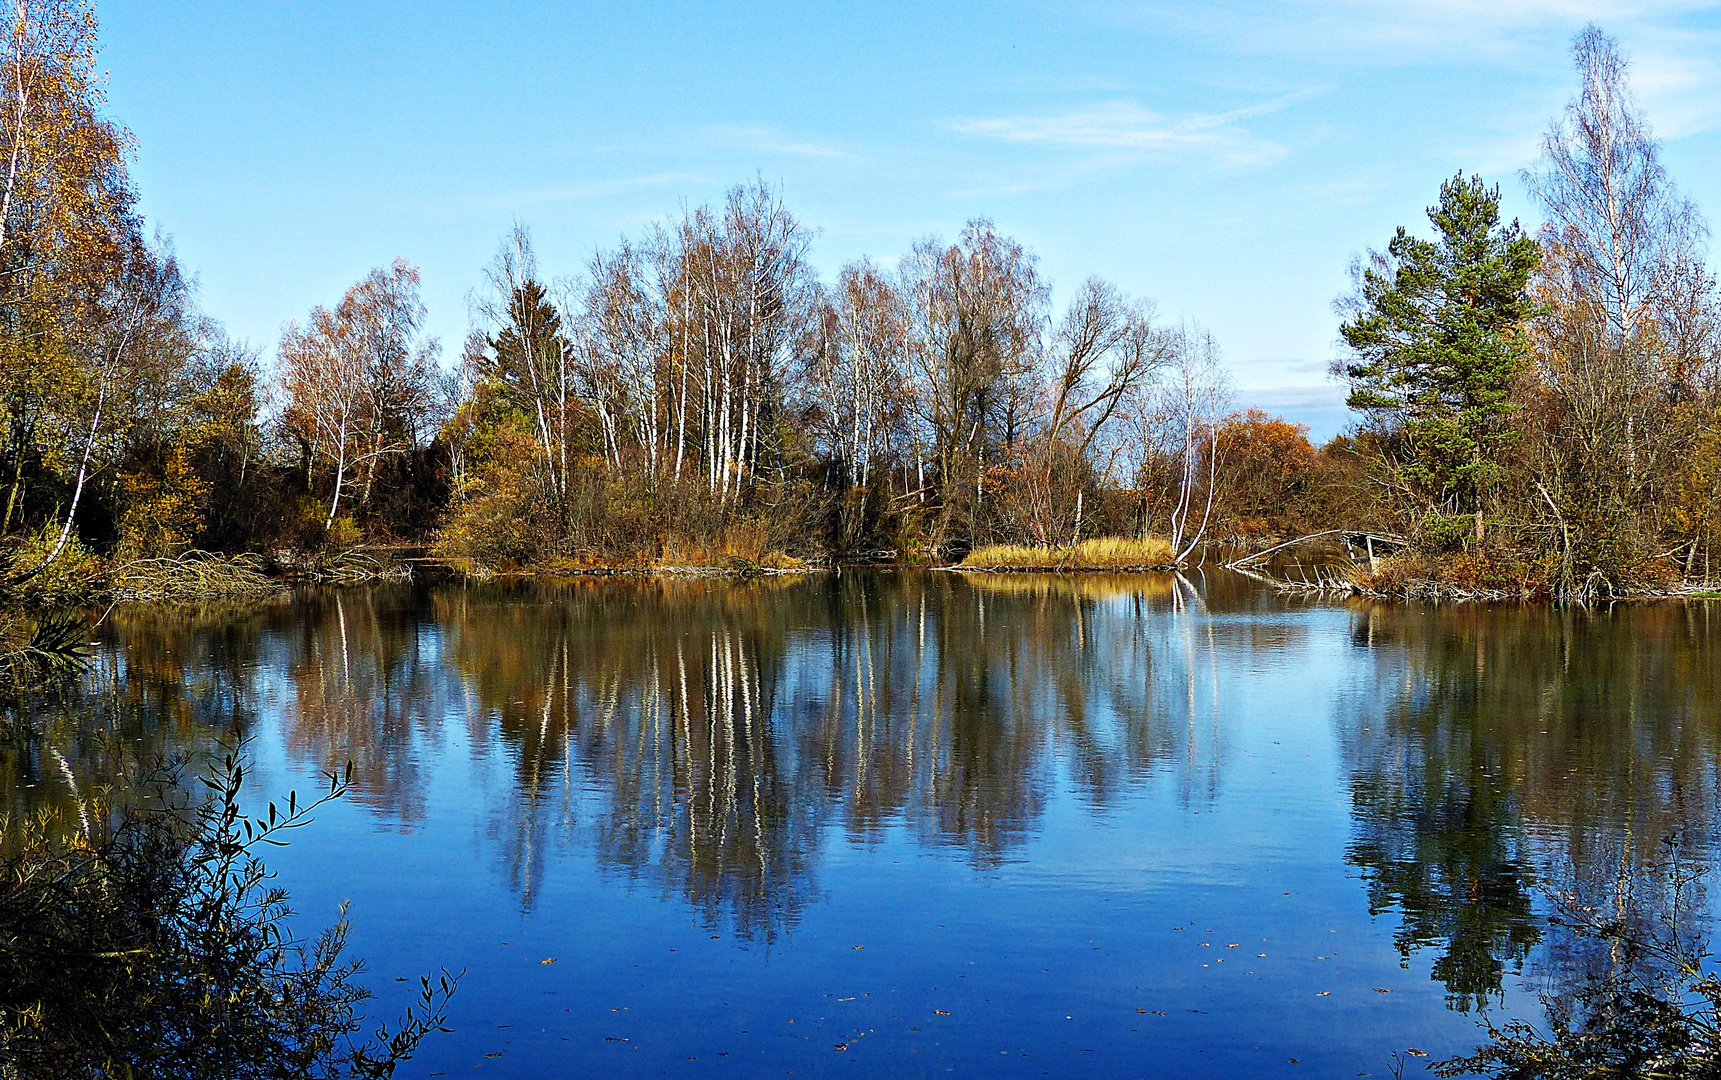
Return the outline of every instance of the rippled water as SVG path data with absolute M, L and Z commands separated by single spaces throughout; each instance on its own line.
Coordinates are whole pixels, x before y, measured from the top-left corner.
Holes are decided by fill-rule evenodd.
M 257 797 L 312 787 L 318 770 L 353 761 L 353 792 L 272 860 L 308 926 L 327 923 L 346 899 L 381 1010 L 398 1009 L 426 968 L 466 969 L 447 1034 L 429 1043 L 402 1075 L 521 1076 L 1386 1076 L 1394 1050 L 1449 1056 L 1477 1043 L 1477 1015 L 1537 1014 L 1536 991 L 1563 993 L 1598 959 L 1543 918 L 1548 885 L 1649 909 L 1666 900 L 1646 864 L 1671 832 L 1701 854 L 1716 835 L 1719 625 L 1712 604 L 1663 604 L 1594 611 L 1289 603 L 1235 577 L 1105 576 L 1053 578 L 847 572 L 754 582 L 601 580 L 562 587 L 429 586 L 317 592 L 256 609 L 116 609 L 85 702 L 0 758 L 0 785 L 12 811 L 69 801 L 157 754 L 202 747 L 241 724 L 260 763 Z

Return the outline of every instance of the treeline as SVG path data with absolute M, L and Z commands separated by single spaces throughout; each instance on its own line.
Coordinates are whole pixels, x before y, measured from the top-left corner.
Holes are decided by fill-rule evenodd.
M 1332 517 L 1362 484 L 1346 439 L 1317 451 L 1303 429 L 1257 411 L 1235 412 L 1215 339 L 1196 325 L 1162 326 L 1150 304 L 1090 278 L 1056 316 L 1034 255 L 978 218 L 952 242 L 923 239 L 891 270 L 861 259 L 823 283 L 807 263 L 810 232 L 763 182 L 734 187 L 720 206 L 695 209 L 594 255 L 582 274 L 552 279 L 539 268 L 527 230 L 516 227 L 485 275 L 472 330 L 453 376 L 440 380 L 422 334 L 415 270 L 400 260 L 351 289 L 340 306 L 287 329 L 279 349 L 283 439 L 305 507 L 287 514 L 300 545 L 347 544 L 361 537 L 432 540 L 442 553 L 472 568 L 549 567 L 637 561 L 679 563 L 885 552 L 938 559 L 993 541 L 1057 546 L 1095 535 L 1167 536 L 1180 560 L 1205 540 L 1286 535 Z
M 1591 27 L 1575 46 L 1582 90 L 1546 136 L 1541 164 L 1524 176 L 1549 219 L 1536 236 L 1500 218 L 1498 189 L 1460 174 L 1442 188 L 1431 241 L 1401 229 L 1385 250 L 1358 261 L 1355 292 L 1339 301 L 1355 431 L 1317 449 L 1299 426 L 1233 405 L 1217 341 L 1199 326 L 1159 321 L 1151 304 L 1091 278 L 1058 307 L 1033 254 L 980 218 L 951 240 L 921 239 L 892 267 L 860 259 L 823 281 L 808 263 L 812 232 L 760 181 L 599 250 L 577 274 L 548 275 L 522 226 L 509 235 L 473 297 L 473 331 L 447 372 L 425 326 L 417 268 L 398 258 L 283 330 L 272 369 L 201 314 L 167 243 L 148 236 L 126 168 L 131 136 L 104 115 L 91 8 L 73 0 L 35 0 L 12 25 L 0 94 L 0 489 L 0 522 L 16 585 L 42 599 L 75 598 L 102 561 L 126 565 L 196 549 L 264 553 L 287 564 L 367 543 L 425 545 L 472 569 L 783 560 L 826 554 L 952 557 L 983 543 L 1066 549 L 1091 536 L 1150 538 L 1180 563 L 1214 540 L 1252 544 L 1340 527 L 1401 536 L 1407 552 L 1378 569 L 1369 588 L 1404 592 L 1429 582 L 1577 596 L 1709 575 L 1721 493 L 1715 282 L 1704 262 L 1705 223 L 1667 177 L 1615 44 Z
M 1165 533 L 1186 549 L 1222 520 L 1256 530 L 1286 505 L 1284 485 L 1304 484 L 1317 456 L 1302 431 L 1258 413 L 1229 415 L 1225 376 L 1212 337 L 1195 327 L 1160 327 L 1150 306 L 1097 279 L 1084 282 L 1055 320 L 1034 256 L 983 219 L 971 222 L 953 243 L 923 239 L 890 271 L 864 259 L 843 267 L 834 284 L 818 281 L 805 260 L 809 232 L 763 183 L 734 188 L 720 207 L 699 209 L 595 255 L 583 276 L 546 286 L 524 230 L 517 230 L 487 275 L 488 294 L 477 306 L 482 325 L 466 343 L 458 408 L 442 430 L 451 460 L 450 508 L 441 541 L 445 551 L 482 565 L 639 556 L 680 562 L 732 555 L 892 552 L 940 555 L 992 540 L 1051 545 L 1101 533 Z M 1273 459 L 1221 502 L 1215 479 L 1246 468 L 1249 455 Z
M 4 394 L 1 525 L 18 579 L 44 599 L 73 597 L 99 557 L 122 563 L 199 549 L 298 556 L 370 543 L 428 543 L 474 568 L 631 561 L 699 562 L 887 550 L 938 557 L 988 540 L 1056 544 L 1098 534 L 1166 534 L 1181 552 L 1220 532 L 1273 533 L 1305 525 L 1323 458 L 1297 429 L 1259 414 L 1232 414 L 1216 342 L 1197 326 L 1161 326 L 1150 306 L 1097 279 L 1081 285 L 1058 314 L 1033 254 L 979 218 L 950 243 L 926 238 L 892 269 L 861 260 L 822 282 L 807 263 L 811 231 L 758 181 L 596 254 L 581 274 L 552 279 L 540 272 L 524 228 L 507 240 L 474 304 L 475 329 L 450 375 L 425 332 L 417 269 L 398 258 L 283 330 L 272 371 L 201 313 L 167 243 L 148 235 L 126 167 L 131 136 L 104 114 L 92 8 L 75 0 L 35 0 L 14 21 L 5 59 L 0 159 L 10 162 L 0 214 L 0 394 Z

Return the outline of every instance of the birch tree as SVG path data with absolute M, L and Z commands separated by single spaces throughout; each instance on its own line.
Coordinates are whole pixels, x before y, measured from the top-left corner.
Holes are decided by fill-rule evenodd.
M 605 441 L 606 455 L 613 470 L 623 471 L 623 442 L 635 453 L 640 473 L 655 487 L 668 465 L 669 437 L 674 405 L 674 382 L 670 378 L 669 297 L 646 252 L 625 241 L 613 252 L 600 252 L 592 259 L 582 324 L 582 379 L 589 404 L 598 414 Z
M 341 305 L 364 368 L 362 414 L 366 422 L 362 447 L 364 484 L 359 502 L 369 502 L 379 461 L 403 455 L 419 445 L 425 434 L 424 422 L 434 407 L 438 341 L 421 335 L 426 309 L 419 296 L 420 274 L 415 266 L 398 257 L 389 267 L 375 269 L 348 292 Z
M 1217 343 L 1211 334 L 1195 324 L 1186 324 L 1177 330 L 1170 344 L 1170 357 L 1161 393 L 1164 405 L 1161 413 L 1168 427 L 1169 442 L 1176 448 L 1178 470 L 1175 499 L 1170 514 L 1170 538 L 1175 555 L 1173 564 L 1182 565 L 1202 542 L 1212 515 L 1219 471 L 1217 428 L 1230 403 L 1229 379 L 1224 370 Z
M 721 214 L 703 208 L 685 216 L 678 229 L 681 274 L 677 289 L 680 310 L 672 315 L 683 372 L 680 428 L 696 435 L 705 488 L 720 506 L 734 505 L 750 489 L 767 442 L 766 425 L 776 420 L 793 339 L 808 307 L 807 233 L 770 188 L 758 182 L 730 190 Z
M 1169 341 L 1153 327 L 1151 305 L 1132 303 L 1113 286 L 1098 279 L 1088 279 L 1078 291 L 1054 335 L 1049 349 L 1044 411 L 1023 478 L 1033 537 L 1043 545 L 1062 541 L 1064 525 L 1069 525 L 1073 542 L 1080 539 L 1084 480 L 1092 464 L 1089 453 L 1134 389 L 1151 381 L 1170 358 Z
M 134 201 L 123 165 L 132 143 L 128 133 L 101 115 L 106 102 L 96 65 L 96 18 L 92 0 L 12 0 L 6 5 L 7 39 L 0 70 L 0 159 L 5 171 L 0 183 L 0 262 L 14 267 L 19 262 L 50 263 L 69 250 L 84 249 L 110 230 L 109 223 Z
M 189 291 L 170 253 L 154 248 L 135 233 L 122 242 L 118 261 L 94 304 L 69 305 L 73 341 L 84 362 L 74 367 L 72 383 L 62 388 L 66 403 L 54 426 L 62 430 L 55 456 L 69 472 L 70 489 L 55 541 L 43 561 L 14 582 L 25 580 L 50 566 L 63 554 L 74 535 L 76 517 L 91 481 L 120 460 L 135 429 L 149 425 L 163 409 L 168 376 L 188 359 L 194 347 L 186 332 Z
M 1714 280 L 1702 259 L 1707 230 L 1692 204 L 1677 192 L 1662 163 L 1659 145 L 1631 90 L 1629 64 L 1614 41 L 1592 24 L 1577 36 L 1571 52 L 1580 88 L 1544 137 L 1541 161 L 1524 177 L 1549 217 L 1540 234 L 1544 263 L 1536 291 L 1544 310 L 1536 325 L 1538 386 L 1546 396 L 1539 450 L 1545 463 L 1537 479 L 1565 549 L 1565 561 L 1612 567 L 1631 564 L 1637 548 L 1659 532 L 1658 517 L 1671 498 L 1666 488 L 1706 423 L 1699 396 L 1713 376 L 1716 325 Z
M 843 267 L 836 285 L 820 306 L 817 335 L 808 352 L 807 383 L 824 423 L 823 441 L 845 488 L 867 487 L 891 444 L 906 400 L 904 381 L 906 375 L 905 334 L 899 297 L 881 271 L 867 259 Z
M 430 402 L 436 344 L 419 336 L 425 311 L 418 295 L 418 271 L 399 259 L 386 268 L 378 268 L 347 290 L 336 309 L 314 308 L 304 328 L 293 322 L 284 329 L 278 352 L 279 381 L 287 400 L 282 423 L 307 445 L 312 466 L 321 461 L 331 472 L 329 503 L 323 526 L 333 527 L 352 476 L 365 478 L 357 501 L 367 501 L 377 460 L 406 452 L 416 443 L 423 414 Z
M 125 167 L 131 136 L 102 115 L 105 99 L 96 67 L 96 26 L 93 5 L 77 0 L 15 0 L 5 6 L 6 38 L 0 60 L 0 288 L 0 419 L 4 424 L 5 509 L 0 514 L 0 531 L 9 531 L 26 519 L 25 496 L 34 474 L 39 486 L 66 491 L 61 507 L 80 504 L 92 470 L 100 467 L 103 426 L 113 419 L 108 397 L 144 318 L 133 303 L 140 277 L 130 250 L 140 231 L 130 215 L 134 197 Z M 52 550 L 56 558 L 72 535 L 67 524 Z
M 1615 348 L 1632 341 L 1665 303 L 1688 233 L 1697 225 L 1692 205 L 1676 193 L 1661 162 L 1659 144 L 1638 106 L 1629 84 L 1629 67 L 1616 42 L 1591 23 L 1576 37 L 1571 50 L 1581 89 L 1543 136 L 1541 162 L 1524 177 L 1549 214 L 1546 238 L 1559 245 L 1568 274 L 1568 288 L 1596 304 Z

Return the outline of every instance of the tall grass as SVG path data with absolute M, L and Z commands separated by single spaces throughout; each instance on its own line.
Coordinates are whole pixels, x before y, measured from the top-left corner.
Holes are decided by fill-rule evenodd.
M 1160 537 L 1138 538 L 1110 537 L 1085 540 L 1071 547 L 1039 547 L 1023 545 L 990 545 L 974 549 L 959 565 L 973 569 L 1119 569 L 1169 566 L 1176 556 L 1170 542 Z

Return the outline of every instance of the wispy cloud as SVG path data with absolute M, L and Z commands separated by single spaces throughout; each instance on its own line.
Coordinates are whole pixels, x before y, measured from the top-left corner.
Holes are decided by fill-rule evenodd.
M 1238 392 L 1260 406 L 1301 406 L 1343 404 L 1349 389 L 1327 375 L 1330 361 L 1262 359 L 1252 365 L 1261 374 L 1282 377 L 1289 373 L 1319 378 L 1318 382 L 1252 384 L 1245 378 Z
M 1521 75 L 1512 100 L 1501 102 L 1498 117 L 1478 117 L 1489 137 L 1472 149 L 1479 152 L 1478 166 L 1502 171 L 1520 168 L 1536 158 L 1538 135 L 1574 88 L 1565 48 L 1583 24 L 1593 22 L 1618 38 L 1632 62 L 1632 82 L 1658 134 L 1673 140 L 1721 130 L 1721 5 L 1715 0 L 1218 0 L 1195 6 L 1173 0 L 1143 0 L 1125 17 L 1138 27 L 1151 26 L 1228 52 L 1261 57 L 1270 65 L 1290 61 L 1352 86 L 1363 73 L 1395 68 L 1430 68 L 1456 79 L 1462 69 L 1511 70 Z
M 1129 101 L 1102 102 L 1057 113 L 947 119 L 945 126 L 955 133 L 1013 143 L 1174 156 L 1204 155 L 1231 165 L 1244 166 L 1266 163 L 1284 156 L 1288 149 L 1283 144 L 1252 134 L 1242 122 L 1279 111 L 1324 92 L 1324 88 L 1311 88 L 1242 108 L 1221 112 L 1170 116 Z
M 709 134 L 717 140 L 755 152 L 805 158 L 828 159 L 845 159 L 856 157 L 853 152 L 833 142 L 811 139 L 796 138 L 769 128 L 722 125 L 707 129 Z
M 531 189 L 509 194 L 506 198 L 510 202 L 539 203 L 577 201 L 607 198 L 640 190 L 695 182 L 698 178 L 688 172 L 662 172 L 642 176 L 618 178 L 560 187 Z
M 1721 51 L 1721 34 L 1664 34 L 1646 34 L 1633 55 L 1632 80 L 1650 115 L 1658 135 L 1673 139 L 1706 133 L 1721 127 L 1721 64 L 1715 59 Z
M 1139 18 L 1161 24 L 1172 22 L 1238 46 L 1277 54 L 1298 53 L 1390 66 L 1450 62 L 1456 58 L 1495 58 L 1501 53 L 1540 52 L 1548 35 L 1561 36 L 1591 20 L 1618 32 L 1651 27 L 1676 28 L 1692 14 L 1714 9 L 1713 0 L 1290 0 L 1222 0 L 1196 8 L 1166 0 L 1150 0 L 1136 10 Z

